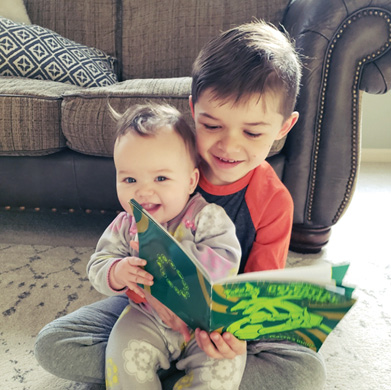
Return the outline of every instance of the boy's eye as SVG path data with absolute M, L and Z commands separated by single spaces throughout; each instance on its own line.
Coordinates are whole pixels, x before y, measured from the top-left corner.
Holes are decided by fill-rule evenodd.
M 156 179 L 156 181 L 160 182 L 168 180 L 167 179 L 167 177 L 163 176 L 158 176 Z
M 204 127 L 209 130 L 213 130 L 218 129 L 221 127 L 217 125 L 212 125 L 204 124 Z
M 254 133 L 247 131 L 245 131 L 245 134 L 252 138 L 257 138 L 261 136 L 263 134 L 259 133 Z
M 127 178 L 126 177 L 124 181 L 127 183 L 135 183 L 136 181 L 134 178 L 130 177 Z

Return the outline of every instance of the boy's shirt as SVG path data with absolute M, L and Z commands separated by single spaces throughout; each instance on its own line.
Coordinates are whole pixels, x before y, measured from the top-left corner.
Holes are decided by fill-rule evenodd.
M 290 240 L 293 218 L 293 201 L 289 192 L 280 180 L 271 166 L 266 161 L 241 179 L 229 185 L 217 186 L 212 184 L 201 174 L 197 190 L 208 202 L 217 204 L 223 207 L 236 226 L 236 234 L 242 247 L 242 260 L 240 266 L 239 273 L 281 268 L 285 266 Z

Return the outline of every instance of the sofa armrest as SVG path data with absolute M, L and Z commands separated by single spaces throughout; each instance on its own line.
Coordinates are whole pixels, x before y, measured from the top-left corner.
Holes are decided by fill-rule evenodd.
M 336 223 L 347 208 L 353 194 L 358 172 L 360 156 L 360 90 L 379 93 L 385 93 L 391 86 L 391 3 L 387 0 L 368 1 L 360 0 L 292 0 L 283 19 L 283 25 L 295 41 L 304 63 L 302 86 L 296 109 L 300 112 L 300 119 L 288 137 L 285 149 L 287 160 L 283 181 L 292 194 L 295 204 L 294 224 L 300 229 L 319 229 L 323 231 Z

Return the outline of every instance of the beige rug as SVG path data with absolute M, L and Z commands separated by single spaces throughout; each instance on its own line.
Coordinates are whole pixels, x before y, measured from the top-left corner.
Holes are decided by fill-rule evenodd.
M 43 370 L 36 361 L 33 354 L 34 341 L 37 334 L 42 327 L 53 319 L 68 313 L 83 305 L 101 299 L 101 295 L 92 289 L 86 276 L 85 267 L 93 248 L 56 247 L 39 245 L 14 245 L 0 244 L 0 288 L 2 292 L 0 308 L 0 367 L 1 389 L 15 390 L 40 389 L 83 389 L 89 387 L 58 379 Z
M 1 301 L 0 352 L 0 376 L 2 380 L 1 388 L 10 390 L 91 389 L 89 385 L 75 383 L 56 378 L 43 370 L 34 359 L 33 352 L 34 339 L 41 328 L 53 319 L 70 312 L 81 306 L 100 299 L 100 295 L 92 289 L 85 275 L 85 266 L 93 248 L 82 248 L 0 244 L 0 288 L 3 293 Z M 391 329 L 390 292 L 390 267 L 382 268 L 371 263 L 365 274 L 361 274 L 358 267 L 351 266 L 350 279 L 361 279 L 364 285 L 371 282 L 371 288 L 366 291 L 360 289 L 356 292 L 360 300 L 329 337 L 321 350 L 326 361 L 329 375 L 326 389 L 370 389 L 385 390 L 391 388 L 390 375 L 391 347 L 390 333 Z M 291 265 L 311 263 L 317 261 L 316 257 L 304 258 L 292 253 L 290 259 Z
M 391 236 L 391 164 L 381 168 L 369 166 L 362 171 L 356 195 L 346 215 L 334 228 L 330 244 L 318 255 L 289 254 L 289 266 L 305 265 L 320 261 L 328 260 L 336 263 L 349 261 L 351 265 L 346 281 L 357 286 L 356 294 L 358 302 L 328 338 L 320 351 L 326 360 L 328 376 L 325 390 L 391 390 L 391 258 L 389 244 Z M 90 242 L 95 240 L 91 236 L 87 247 L 79 245 L 90 232 L 83 233 L 78 224 L 74 236 L 64 237 L 63 229 L 59 238 L 53 233 L 59 224 L 57 217 L 34 237 L 34 232 L 13 238 L 3 232 L 9 230 L 6 223 L 7 213 L 0 213 L 0 287 L 1 291 L 0 310 L 0 388 L 10 390 L 89 390 L 97 388 L 56 378 L 39 367 L 33 355 L 33 346 L 36 335 L 43 326 L 55 318 L 70 312 L 85 304 L 101 299 L 100 295 L 92 289 L 86 277 L 85 268 L 93 248 Z M 60 246 L 41 245 L 42 236 L 50 237 L 50 242 L 61 242 Z M 35 240 L 40 245 L 31 245 Z

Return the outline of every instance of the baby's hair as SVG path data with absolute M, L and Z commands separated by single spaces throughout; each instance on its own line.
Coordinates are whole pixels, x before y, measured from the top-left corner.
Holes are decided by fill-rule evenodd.
M 270 92 L 280 99 L 280 112 L 286 119 L 293 112 L 299 90 L 302 68 L 300 59 L 287 33 L 283 33 L 274 26 L 263 21 L 255 21 L 231 29 L 222 33 L 206 44 L 200 52 L 193 65 L 192 80 L 192 100 L 195 105 L 201 94 L 210 87 L 214 98 L 224 100 L 233 99 L 236 104 L 242 99 L 247 99 L 254 94 L 260 95 Z
M 151 137 L 157 134 L 164 128 L 170 128 L 182 138 L 193 162 L 197 167 L 197 154 L 195 130 L 189 126 L 181 113 L 174 107 L 167 104 L 148 103 L 134 105 L 128 108 L 123 114 L 118 114 L 109 104 L 109 109 L 112 115 L 117 121 L 117 131 L 115 137 L 115 142 L 123 136 L 129 133 L 133 133 L 145 137 Z

